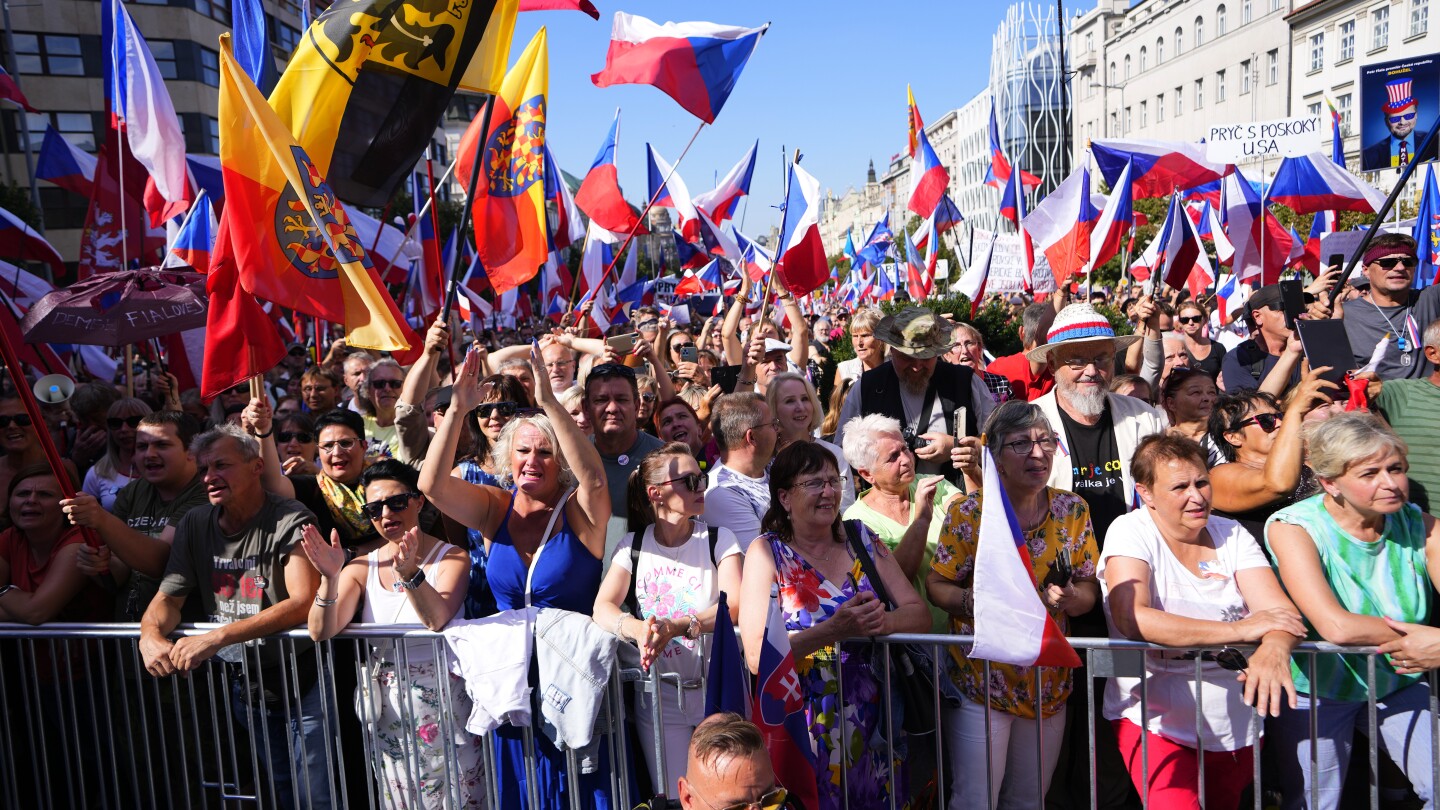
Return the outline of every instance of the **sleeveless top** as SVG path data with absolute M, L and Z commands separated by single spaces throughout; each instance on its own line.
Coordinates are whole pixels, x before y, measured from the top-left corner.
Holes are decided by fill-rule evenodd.
M 468 547 L 467 551 L 470 563 L 467 593 L 463 608 L 465 619 L 484 618 L 496 612 L 495 601 L 486 579 L 487 560 L 483 536 L 478 529 L 467 528 Z M 498 478 L 482 469 L 473 459 L 464 459 L 457 465 L 461 471 L 463 480 L 473 484 L 504 488 Z
M 551 536 L 543 542 L 543 552 L 538 551 L 533 559 L 536 569 L 531 579 L 531 605 L 538 608 L 556 608 L 589 615 L 593 610 L 601 579 L 602 561 L 594 556 L 568 525 L 568 517 L 562 511 Z M 528 569 L 515 547 L 507 525 L 513 512 L 513 495 L 504 519 L 492 539 L 486 567 L 486 574 L 499 610 L 521 609 L 525 607 L 525 594 Z
M 393 590 L 382 585 L 379 576 L 379 549 L 365 556 L 367 564 L 367 575 L 360 619 L 363 623 L 400 624 L 422 624 L 421 619 L 407 592 Z M 434 565 L 454 546 L 443 541 L 438 541 L 420 565 L 433 586 Z M 408 642 L 406 648 L 411 662 L 427 661 L 432 657 L 434 646 L 430 640 Z M 375 645 L 376 649 L 390 651 L 395 648 L 392 640 Z

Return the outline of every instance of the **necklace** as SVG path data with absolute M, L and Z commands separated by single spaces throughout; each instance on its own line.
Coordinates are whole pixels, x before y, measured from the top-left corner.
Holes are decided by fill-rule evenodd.
M 1396 334 L 1397 349 L 1400 354 L 1400 361 L 1402 366 L 1410 366 L 1413 362 L 1413 351 L 1414 347 L 1410 339 L 1411 332 L 1403 331 L 1395 326 L 1389 317 L 1373 299 L 1373 291 L 1364 298 L 1373 306 L 1386 322 L 1391 334 Z M 1410 305 L 1402 305 L 1402 309 L 1405 313 L 1404 323 L 1408 330 L 1413 327 L 1413 316 L 1410 312 Z

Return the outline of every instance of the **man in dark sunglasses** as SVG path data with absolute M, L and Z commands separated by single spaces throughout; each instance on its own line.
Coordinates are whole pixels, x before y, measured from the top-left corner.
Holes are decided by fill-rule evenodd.
M 1416 242 L 1406 233 L 1384 233 L 1376 236 L 1362 258 L 1364 278 L 1356 277 L 1351 281 L 1358 286 L 1367 285 L 1369 289 L 1358 299 L 1347 302 L 1344 309 L 1344 324 L 1357 367 L 1365 366 L 1383 340 L 1386 344 L 1375 371 L 1381 380 L 1406 379 L 1420 380 L 1435 369 L 1424 353 L 1422 333 L 1431 322 L 1440 317 L 1440 288 L 1433 284 L 1420 291 L 1413 290 L 1418 263 Z
M 1366 145 L 1362 151 L 1361 169 L 1365 171 L 1377 171 L 1394 168 L 1399 170 L 1412 161 L 1435 160 L 1437 155 L 1436 144 L 1432 143 L 1423 155 L 1417 155 L 1416 151 L 1426 140 L 1429 131 L 1418 129 L 1419 117 L 1418 101 L 1413 92 L 1413 77 L 1401 75 L 1385 82 L 1382 93 L 1380 87 L 1366 88 L 1375 90 L 1380 102 L 1381 119 L 1387 131 L 1382 137 Z
M 707 717 L 696 729 L 690 743 L 685 775 L 678 782 L 679 805 L 684 810 L 780 810 L 787 806 L 787 791 L 779 785 L 759 727 L 733 713 L 723 712 Z

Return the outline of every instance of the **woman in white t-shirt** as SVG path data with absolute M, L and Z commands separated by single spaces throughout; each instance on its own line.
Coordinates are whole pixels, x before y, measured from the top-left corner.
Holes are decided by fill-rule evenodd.
M 1097 568 L 1111 637 L 1188 649 L 1145 653 L 1146 678 L 1111 677 L 1105 693 L 1104 716 L 1113 722 L 1121 751 L 1136 787 L 1150 807 L 1194 806 L 1199 792 L 1197 748 L 1204 751 L 1204 796 L 1209 807 L 1235 807 L 1253 775 L 1253 743 L 1261 732 L 1253 711 L 1278 717 L 1284 691 L 1293 710 L 1297 702 L 1288 657 L 1306 632 L 1299 613 L 1283 591 L 1256 540 L 1234 520 L 1211 516 L 1211 492 L 1204 451 L 1196 442 L 1176 435 L 1154 435 L 1141 442 L 1130 465 L 1144 506 L 1113 521 Z M 1259 645 L 1248 658 L 1227 644 Z
M 628 492 L 629 532 L 618 545 L 595 602 L 593 617 L 597 624 L 639 647 L 642 666 L 653 674 L 677 674 L 680 686 L 666 678 L 660 706 L 665 758 L 662 774 L 655 745 L 654 708 L 651 695 L 638 688 L 635 717 L 656 794 L 677 795 L 677 781 L 685 772 L 688 743 L 703 715 L 705 696 L 701 681 L 707 666 L 704 649 L 698 644 L 700 635 L 714 630 L 721 592 L 729 595 L 728 608 L 732 622 L 738 617 L 742 550 L 734 534 L 726 528 L 711 528 L 696 518 L 703 513 L 706 479 L 687 444 L 672 441 L 646 457 L 630 475 Z

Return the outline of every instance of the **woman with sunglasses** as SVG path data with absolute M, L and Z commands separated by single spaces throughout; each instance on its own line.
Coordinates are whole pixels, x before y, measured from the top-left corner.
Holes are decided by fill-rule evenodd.
M 784 372 L 771 378 L 766 388 L 765 396 L 771 411 L 779 423 L 777 450 L 796 442 L 813 442 L 824 448 L 834 456 L 843 481 L 841 509 L 846 510 L 857 500 L 853 473 L 840 447 L 815 437 L 823 418 L 819 398 L 813 386 L 800 373 Z
M 697 518 L 704 512 L 706 480 L 688 445 L 674 441 L 649 454 L 630 475 L 628 493 L 629 533 L 619 542 L 595 602 L 593 616 L 598 625 L 640 648 L 641 667 L 655 674 L 678 676 L 681 686 L 663 680 L 661 710 L 665 768 L 661 773 L 655 745 L 653 695 L 637 688 L 635 719 L 652 777 L 654 794 L 675 795 L 678 778 L 685 773 L 687 744 L 704 716 L 704 696 L 700 685 L 709 665 L 698 637 L 714 630 L 720 592 L 727 594 L 732 622 L 739 615 L 741 548 L 733 532 L 720 526 L 712 529 Z
M 15 475 L 21 470 L 38 463 L 47 463 L 45 453 L 30 417 L 26 411 L 23 402 L 17 397 L 0 395 L 0 491 L 6 491 Z M 79 480 L 75 464 L 68 458 L 62 460 L 68 472 Z
M 1307 457 L 1324 492 L 1279 510 L 1266 522 L 1265 537 L 1281 580 L 1305 618 L 1311 640 L 1357 646 L 1382 646 L 1400 640 L 1399 623 L 1429 623 L 1435 585 L 1440 583 L 1440 524 L 1409 501 L 1407 445 L 1382 422 L 1369 413 L 1351 412 L 1306 427 Z M 1352 654 L 1294 657 L 1290 668 L 1300 695 L 1298 705 L 1269 724 L 1270 741 L 1279 758 L 1284 809 L 1311 807 L 1323 810 L 1339 807 L 1354 736 L 1372 710 L 1379 736 L 1370 741 L 1387 752 L 1408 778 L 1423 807 L 1433 806 L 1430 678 L 1402 653 L 1383 656 Z M 1312 740 L 1318 747 L 1320 771 L 1312 771 Z
M 959 646 L 951 646 L 947 675 L 962 697 L 958 708 L 945 708 L 945 747 L 955 772 L 949 807 L 963 808 L 1036 806 L 1035 797 L 1046 793 L 1056 768 L 1066 725 L 1066 704 L 1072 689 L 1072 671 L 1067 668 L 989 664 L 969 657 Z M 1042 601 L 1062 633 L 1070 632 L 1069 618 L 1090 612 L 1100 596 L 1094 570 L 1099 554 L 1086 502 L 1074 493 L 1047 487 L 1058 439 L 1042 409 L 1031 403 L 1013 399 L 1000 405 L 988 418 L 983 432 L 1003 488 L 1024 534 L 1025 552 Z M 983 498 L 1001 494 L 978 490 L 955 498 L 930 519 L 935 537 L 933 560 L 926 558 L 924 568 L 929 599 L 951 619 L 942 632 L 969 635 L 975 631 L 974 583 Z M 893 457 L 899 425 L 890 419 L 894 427 L 881 446 Z M 848 449 L 851 426 L 846 429 Z
M 1291 675 L 1290 654 L 1305 634 L 1304 624 L 1254 537 L 1235 521 L 1211 515 L 1211 490 L 1204 449 L 1180 435 L 1156 434 L 1141 441 L 1130 465 L 1143 506 L 1114 520 L 1107 534 L 1098 569 L 1111 638 L 1143 641 L 1183 650 L 1146 652 L 1144 677 L 1117 676 L 1109 679 L 1104 699 L 1104 717 L 1112 722 L 1135 787 L 1148 807 L 1196 807 L 1199 800 L 1198 752 L 1203 752 L 1206 806 L 1234 808 L 1252 779 L 1259 728 L 1254 716 L 1279 716 L 1282 702 L 1295 709 L 1296 686 Z M 1247 658 L 1227 645 L 1259 645 Z M 1206 650 L 1197 664 L 1195 648 Z
M 359 480 L 366 499 L 361 510 L 386 542 L 374 551 L 349 561 L 338 532 L 332 530 L 328 541 L 314 525 L 305 525 L 301 547 L 322 578 L 308 617 L 309 634 L 316 642 L 333 638 L 355 619 L 367 624 L 420 624 L 438 633 L 458 613 L 464 598 L 468 563 L 464 552 L 418 528 L 423 497 L 418 490 L 418 472 L 401 462 L 386 458 L 369 467 Z M 395 641 L 375 643 L 360 695 L 378 694 L 379 699 L 369 705 L 357 700 L 362 720 L 372 730 L 373 774 L 381 789 L 381 806 L 391 808 L 447 808 L 455 791 L 449 779 L 457 779 L 465 807 L 484 807 L 481 739 L 466 732 L 458 720 L 469 717 L 472 707 L 462 681 L 437 660 L 437 641 L 404 641 L 403 659 Z M 448 706 L 441 703 L 441 679 L 450 678 Z M 453 775 L 446 753 L 453 744 L 459 772 Z M 396 672 L 403 663 L 403 678 Z
M 485 576 L 500 611 L 531 606 L 591 614 L 600 583 L 607 522 L 611 508 L 606 476 L 599 454 L 558 402 L 537 350 L 531 352 L 530 363 L 542 415 L 518 415 L 507 424 L 492 452 L 502 475 L 501 486 L 476 485 L 451 475 L 449 462 L 460 438 L 460 419 L 483 401 L 479 358 L 473 351 L 468 354 L 453 387 L 451 405 L 435 436 L 420 475 L 420 488 L 443 513 L 482 534 L 486 557 Z M 542 810 L 569 807 L 571 778 L 579 782 L 580 805 L 607 810 L 613 805 L 609 793 L 608 752 L 602 747 L 598 772 L 569 774 L 565 757 L 542 733 L 534 736 L 534 754 L 527 758 L 522 730 L 505 724 L 496 731 L 500 807 L 509 810 L 525 806 L 525 777 L 532 767 L 541 784 L 558 787 L 543 794 Z
M 1208 433 L 1209 418 L 1214 409 L 1218 391 L 1214 379 L 1204 372 L 1197 369 L 1177 367 L 1170 372 L 1161 388 L 1160 404 L 1169 419 L 1169 432 L 1195 441 L 1205 448 L 1210 464 L 1220 463 L 1221 458 L 1218 449 L 1214 447 Z
M 1330 401 L 1327 392 L 1339 386 L 1319 377 L 1329 367 L 1322 367 L 1308 371 L 1283 406 L 1271 394 L 1250 389 L 1219 398 L 1208 424 L 1209 436 L 1224 462 L 1215 465 L 1210 472 L 1214 513 L 1238 521 L 1253 537 L 1263 537 L 1264 522 L 1275 512 L 1319 492 L 1319 486 L 1305 460 L 1302 433 L 1305 416 L 1313 409 Z
M 659 391 L 656 377 L 649 374 L 642 374 L 637 376 L 636 382 L 639 395 L 636 420 L 637 428 L 654 436 L 655 429 L 653 419 L 657 403 L 659 399 Z
M 153 412 L 149 405 L 137 398 L 126 398 L 115 401 L 109 408 L 106 416 L 107 439 L 106 451 L 87 472 L 81 490 L 94 496 L 106 511 L 112 511 L 117 493 L 134 478 L 134 457 L 136 430 L 143 417 Z
M 1176 329 L 1184 339 L 1184 350 L 1187 357 L 1186 367 L 1200 370 L 1214 379 L 1218 379 L 1226 349 L 1222 344 L 1211 340 L 1208 334 L 1210 314 L 1205 305 L 1197 301 L 1187 301 L 1178 308 L 1175 320 Z
M 380 455 L 396 457 L 400 450 L 400 438 L 396 423 L 397 413 L 396 408 L 405 379 L 405 372 L 396 361 L 390 358 L 385 358 L 375 362 L 369 369 L 361 391 L 357 392 L 356 403 L 364 419 L 364 430 L 369 439 L 365 455 Z
M 861 645 L 852 642 L 841 656 L 839 641 L 895 633 L 924 633 L 931 625 L 930 613 L 890 552 L 867 528 L 858 525 L 859 542 L 882 582 L 872 582 L 861 559 L 856 556 L 841 520 L 840 497 L 842 482 L 833 454 L 812 442 L 796 442 L 778 453 L 769 473 L 770 506 L 762 521 L 763 534 L 751 543 L 745 556 L 740 605 L 740 627 L 749 670 L 757 672 L 774 590 L 778 590 L 778 609 L 788 633 L 806 707 L 806 720 L 818 762 L 817 784 L 820 810 L 836 810 L 841 807 L 889 809 L 891 789 L 897 790 L 896 806 L 904 806 L 906 780 L 902 774 L 903 738 L 887 742 L 883 702 L 890 700 L 882 684 L 883 675 Z M 877 597 L 884 590 L 895 605 L 892 611 Z
M 277 414 L 273 421 L 275 425 L 275 439 L 282 470 L 287 475 L 295 474 L 316 475 L 321 471 L 318 465 L 318 440 L 314 422 L 308 413 L 298 412 L 281 416 Z

